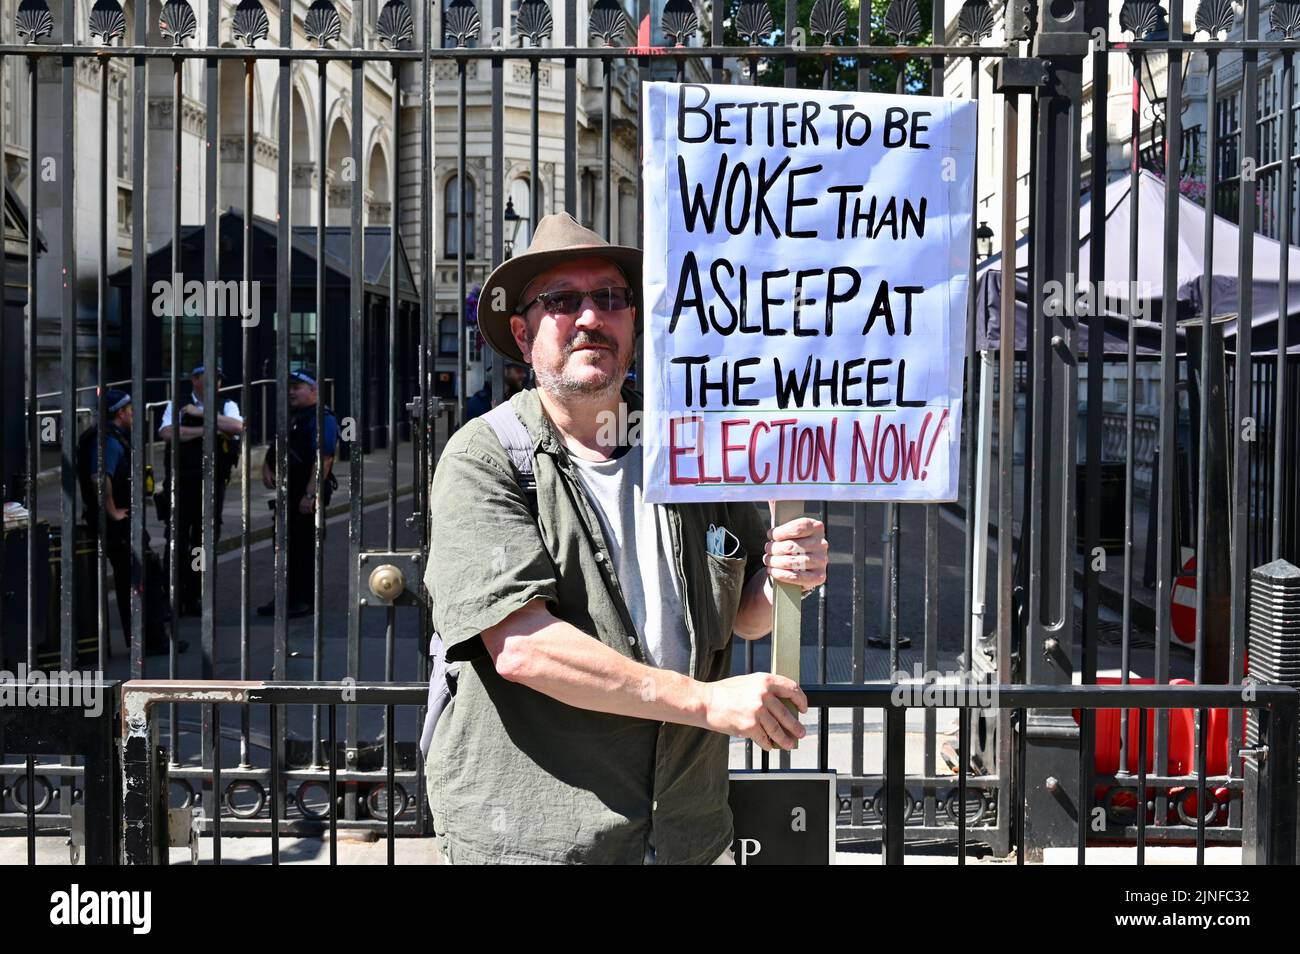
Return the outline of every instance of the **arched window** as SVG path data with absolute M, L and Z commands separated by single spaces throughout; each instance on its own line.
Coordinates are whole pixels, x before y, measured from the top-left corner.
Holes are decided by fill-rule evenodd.
M 444 257 L 457 257 L 459 253 L 459 224 L 460 218 L 458 176 L 454 175 L 447 181 L 444 194 L 445 224 L 443 250 Z M 473 259 L 476 246 L 474 226 L 475 189 L 473 180 L 467 176 L 465 186 L 465 237 L 466 243 L 465 258 Z

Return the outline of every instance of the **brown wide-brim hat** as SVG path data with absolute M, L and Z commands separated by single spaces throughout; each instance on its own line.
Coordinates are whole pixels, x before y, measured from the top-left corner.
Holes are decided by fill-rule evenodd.
M 582 226 L 567 212 L 545 215 L 539 222 L 528 247 L 524 252 L 503 262 L 489 276 L 479 294 L 477 319 L 480 332 L 491 347 L 509 360 L 526 363 L 510 329 L 510 317 L 515 314 L 526 286 L 538 275 L 563 262 L 593 256 L 607 258 L 623 271 L 632 290 L 636 309 L 636 332 L 640 333 L 643 319 L 642 298 L 642 251 L 638 248 L 610 244 L 594 232 Z

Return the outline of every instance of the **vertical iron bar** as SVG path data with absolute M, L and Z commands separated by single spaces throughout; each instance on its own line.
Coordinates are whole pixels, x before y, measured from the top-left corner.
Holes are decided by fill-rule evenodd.
M 72 669 L 75 650 L 75 605 L 77 592 L 75 519 L 76 479 L 74 470 L 77 378 L 76 331 L 77 246 L 75 232 L 76 210 L 76 102 L 77 94 L 76 57 L 64 53 L 61 74 L 63 131 L 61 167 L 59 174 L 61 201 L 62 314 L 60 332 L 60 372 L 63 378 L 59 432 L 61 440 L 61 495 L 60 660 L 65 671 Z M 76 0 L 64 0 L 62 42 L 66 47 L 75 44 Z M 34 216 L 30 224 L 35 242 Z M 31 175 L 36 176 L 34 155 Z
M 329 796 L 329 862 L 331 866 L 337 865 L 337 811 L 338 807 L 337 774 L 336 709 L 336 705 L 332 703 L 328 707 L 328 760 L 329 778 L 328 782 Z
M 394 738 L 395 716 L 394 705 L 386 705 L 385 710 L 385 755 L 387 798 L 386 826 L 387 838 L 387 865 L 395 865 L 395 784 L 394 775 L 395 765 Z
M 170 469 L 168 475 L 169 523 L 166 529 L 168 592 L 173 627 L 179 631 L 180 611 L 179 566 L 181 547 L 177 532 L 180 503 L 180 455 L 181 407 L 187 402 L 182 399 L 181 381 L 182 331 L 185 318 L 182 291 L 184 284 L 181 261 L 182 247 L 181 219 L 183 170 L 182 117 L 184 108 L 183 77 L 186 61 L 177 58 L 173 63 L 172 116 L 172 148 L 173 178 L 171 220 L 172 231 L 171 286 L 170 386 L 168 395 L 174 423 L 168 441 L 170 448 Z M 169 752 L 178 753 L 178 707 L 173 703 L 168 705 L 169 721 Z M 168 678 L 176 677 L 174 653 L 168 652 Z M 144 653 L 143 639 L 132 643 L 132 653 Z
M 1156 660 L 1155 683 L 1162 686 L 1169 680 L 1170 595 L 1175 569 L 1170 562 L 1180 542 L 1170 536 L 1174 533 L 1174 477 L 1176 466 L 1177 397 L 1176 310 L 1167 303 L 1177 302 L 1177 263 L 1180 192 L 1166 188 L 1164 216 L 1164 264 L 1162 298 L 1161 373 L 1160 463 L 1158 500 L 1157 571 L 1155 602 L 1156 620 Z M 1167 127 L 1165 146 L 1165 182 L 1179 182 L 1181 166 L 1181 106 L 1182 52 L 1170 49 L 1168 58 Z M 1156 720 L 1156 772 L 1164 776 L 1168 770 L 1168 710 L 1164 710 L 1165 718 Z M 1171 0 L 1169 14 L 1170 40 L 1182 41 L 1183 0 Z M 1159 825 L 1166 816 L 1167 790 L 1157 789 L 1155 821 Z
M 220 519 L 217 498 L 215 463 L 217 447 L 217 416 L 225 410 L 217 386 L 216 369 L 220 360 L 221 317 L 205 312 L 202 326 L 203 382 L 203 445 L 201 565 L 200 579 L 201 591 L 201 679 L 212 679 L 215 669 L 216 535 Z M 208 56 L 205 60 L 205 88 L 204 271 L 207 288 L 215 288 L 220 281 L 218 224 L 218 161 L 220 141 L 219 102 L 220 98 L 219 59 Z M 209 0 L 207 47 L 212 51 L 219 47 L 220 0 Z M 200 763 L 210 765 L 209 733 L 212 726 L 202 724 L 212 715 L 207 707 L 200 707 Z M 174 430 L 179 431 L 182 420 L 174 408 L 173 415 Z M 173 640 L 170 649 L 172 658 L 176 659 L 177 641 Z M 213 790 L 205 786 L 204 799 L 212 798 Z M 191 562 L 194 554 L 188 551 L 183 558 Z M 172 755 L 179 761 L 179 752 Z
M 25 354 L 26 431 L 25 450 L 25 505 L 28 512 L 26 559 L 26 621 L 27 639 L 26 664 L 29 671 L 37 669 L 36 652 L 36 586 L 37 572 L 36 551 L 38 480 L 40 462 L 39 409 L 37 394 L 36 356 L 38 345 L 37 257 L 39 244 L 34 231 L 29 227 L 27 246 L 27 312 Z M 38 104 L 37 57 L 28 55 L 28 133 L 29 155 L 38 156 Z M 30 224 L 36 222 L 38 217 L 37 176 L 27 176 L 27 206 Z M 49 573 L 48 564 L 38 572 Z
M 130 542 L 133 577 L 130 592 L 130 634 L 124 633 L 124 639 L 130 647 L 143 646 L 144 636 L 143 575 L 145 563 L 145 543 L 146 503 L 144 483 L 144 459 L 146 446 L 152 445 L 154 434 L 145 432 L 150 426 L 147 418 L 132 430 L 132 489 Z M 146 200 L 145 177 L 147 165 L 146 109 L 148 86 L 148 60 L 139 55 L 133 59 L 131 172 L 132 188 L 132 235 L 139 236 L 146 234 Z M 145 314 L 152 314 L 152 308 L 146 313 L 147 250 L 145 241 L 132 241 L 131 262 L 131 307 L 129 324 L 131 329 L 131 390 L 133 401 L 139 402 L 142 412 L 145 395 Z M 134 45 L 142 47 L 148 43 L 148 17 L 136 16 Z M 132 679 L 143 678 L 143 653 L 138 655 L 133 647 L 129 654 L 129 672 Z
M 1026 723 L 1027 709 L 1021 708 L 1016 710 L 1016 753 L 1017 767 L 1015 776 L 1016 794 L 1015 798 L 1016 861 L 1018 867 L 1024 866 L 1026 851 L 1025 839 L 1026 773 L 1027 740 L 1026 731 Z
M 998 418 L 997 615 L 997 654 L 998 684 L 1005 685 L 1012 683 L 1011 667 L 1014 581 L 1013 498 L 1015 477 L 1014 456 L 1015 410 L 1015 309 L 1018 145 L 1019 139 L 1019 99 L 1016 93 L 1009 92 L 1003 95 L 1002 182 L 1003 199 L 1001 224 L 1002 284 L 999 333 Z M 1002 781 L 997 790 L 998 827 L 1005 831 L 1003 819 L 1009 818 L 1012 787 L 1010 780 L 1011 758 L 1009 712 L 1000 707 L 997 711 L 998 738 L 996 764 Z
M 1108 53 L 1103 49 L 1094 49 L 1091 60 L 1093 81 L 1090 171 L 1089 278 L 1095 292 L 1089 297 L 1093 304 L 1087 317 L 1088 341 L 1087 366 L 1087 423 L 1085 449 L 1084 566 L 1083 608 L 1082 684 L 1096 684 L 1099 634 L 1100 572 L 1097 562 L 1106 558 L 1100 546 L 1101 512 L 1101 471 L 1103 412 L 1103 351 L 1106 308 L 1100 290 L 1105 288 L 1105 236 L 1109 89 L 1108 76 Z M 1094 797 L 1093 778 L 1096 722 L 1094 709 L 1080 710 L 1079 802 L 1077 840 L 1078 864 L 1086 865 L 1086 844 Z M 1107 28 L 1104 6 L 1094 9 L 1093 25 Z M 1066 477 L 1072 484 L 1078 480 L 1075 473 Z M 1077 528 L 1070 514 L 1071 531 Z M 1066 560 L 1073 561 L 1073 546 Z
M 958 798 L 958 831 L 957 862 L 959 866 L 964 866 L 966 861 L 967 826 L 966 813 L 966 805 L 968 785 L 969 737 L 969 714 L 965 706 L 958 706 L 959 728 L 958 756 L 959 761 Z
M 860 686 L 865 680 L 864 664 L 865 644 L 865 544 L 866 540 L 865 505 L 861 503 L 851 504 L 854 521 L 853 533 L 851 638 L 851 684 Z M 854 707 L 851 715 L 852 747 L 850 772 L 855 777 L 862 777 L 864 770 L 864 716 L 862 707 Z M 855 785 L 850 788 L 851 826 L 858 827 L 864 823 L 863 786 Z
M 504 58 L 494 56 L 491 63 L 491 156 L 502 157 L 500 161 L 491 162 L 492 195 L 490 261 L 493 269 L 504 259 L 504 211 L 509 203 L 503 180 L 505 162 L 504 131 Z M 485 373 L 485 384 L 493 398 L 489 402 L 504 400 L 504 360 L 499 356 L 491 354 L 491 348 L 484 350 L 486 372 L 486 359 L 492 361 L 492 374 L 489 380 Z M 492 25 L 501 27 L 502 43 L 506 46 L 505 29 L 509 18 L 504 8 L 503 0 L 492 0 Z M 538 63 L 534 59 L 530 63 L 533 103 L 531 122 L 535 131 L 539 120 L 537 101 Z M 537 145 L 535 136 L 530 145 L 532 162 L 530 166 L 529 181 L 530 196 L 536 196 L 539 171 L 536 160 Z M 518 210 L 521 215 L 530 215 L 530 222 L 534 227 L 537 219 L 534 211 Z M 530 201 L 530 209 L 536 204 Z
M 1138 745 L 1138 782 L 1136 803 L 1137 821 L 1136 865 L 1141 866 L 1145 864 L 1146 829 L 1147 766 L 1147 710 L 1142 706 L 1139 710 Z
M 1293 92 L 1294 76 L 1294 54 L 1291 47 L 1283 48 L 1281 86 L 1282 99 L 1281 194 L 1279 245 L 1279 300 L 1277 326 L 1276 382 L 1274 393 L 1274 444 L 1272 502 L 1272 560 L 1282 559 L 1284 554 L 1284 515 L 1287 505 L 1286 491 L 1287 481 L 1285 454 L 1288 442 L 1287 419 L 1287 327 L 1289 319 L 1289 261 L 1292 236 L 1294 140 Z
M 613 64 L 612 58 L 602 57 L 603 113 L 601 128 L 602 157 L 603 215 L 603 235 L 608 242 L 616 242 L 611 233 L 612 223 L 612 203 L 613 199 L 611 157 L 612 94 Z
M 890 704 L 883 709 L 885 728 L 885 811 L 883 844 L 885 865 L 900 865 L 904 864 L 905 782 L 905 723 L 907 708 Z
M 1199 372 L 1199 414 L 1196 534 L 1196 566 L 1194 680 L 1198 685 L 1204 681 L 1206 592 L 1208 588 L 1207 567 L 1210 563 L 1207 523 L 1210 452 L 1209 442 L 1212 308 L 1214 245 L 1214 191 L 1217 169 L 1217 141 L 1213 107 L 1217 101 L 1218 69 L 1216 50 L 1207 52 L 1207 81 L 1206 104 L 1207 113 L 1206 182 L 1206 212 L 1204 218 L 1203 245 L 1207 266 L 1202 277 L 1201 356 Z
M 108 304 L 107 271 L 109 215 L 108 77 L 110 62 L 106 57 L 101 63 L 99 98 L 99 226 L 97 258 L 96 371 L 96 397 L 93 423 L 97 434 L 97 461 L 105 460 L 106 403 L 105 386 L 107 357 L 105 316 Z M 107 565 L 105 547 L 107 525 L 105 486 L 107 467 L 99 466 L 96 476 L 97 510 L 96 543 L 96 572 L 97 664 L 100 671 L 106 671 L 108 651 Z M 133 510 L 130 520 L 134 521 L 143 518 L 139 512 Z M 121 487 L 115 489 L 115 502 L 122 493 Z M 67 379 L 67 386 L 76 387 L 75 379 Z M 0 150 L 0 167 L 4 164 L 3 154 Z M 133 395 L 133 399 L 143 404 L 141 397 Z M 135 461 L 133 456 L 132 465 L 134 479 Z
M 401 191 L 398 187 L 398 169 L 397 152 L 401 139 L 401 93 L 399 64 L 395 62 L 391 65 L 394 93 L 391 105 L 390 122 L 392 127 L 394 148 L 389 158 L 389 181 L 392 185 L 389 230 L 389 289 L 388 342 L 390 353 L 387 376 L 388 384 L 388 497 L 386 509 L 387 521 L 387 545 L 390 552 L 397 549 L 397 473 L 399 442 L 399 397 L 397 383 L 397 355 L 400 240 L 398 226 Z M 386 660 L 385 677 L 388 682 L 394 680 L 396 639 L 396 608 L 390 604 L 386 610 L 385 655 Z M 317 407 L 318 425 L 317 460 L 322 461 L 323 443 L 319 438 L 324 432 L 319 401 Z M 324 528 L 323 509 L 318 506 L 317 523 L 322 534 Z M 317 544 L 317 565 L 322 566 L 322 548 Z M 323 594 L 317 593 L 317 602 L 323 604 Z
M 350 391 L 349 414 L 353 423 L 353 439 L 348 446 L 349 470 L 349 568 L 359 567 L 359 557 L 364 544 L 364 484 L 365 452 L 368 421 L 364 404 L 363 368 L 367 344 L 365 320 L 363 195 L 365 186 L 362 131 L 365 127 L 365 60 L 351 59 L 351 138 L 353 175 L 350 184 L 351 221 L 350 226 L 350 280 L 349 379 Z M 357 679 L 360 673 L 361 618 L 362 613 L 360 584 L 356 570 L 350 570 L 348 580 L 349 595 L 348 612 L 347 678 Z M 355 771 L 359 723 L 357 706 L 347 706 L 345 720 L 345 768 Z M 365 49 L 365 4 L 353 4 L 353 50 Z M 350 799 L 345 807 L 346 817 L 354 817 L 354 803 Z
M 269 708 L 270 728 L 270 786 L 271 855 L 273 866 L 279 866 L 279 850 L 280 777 L 281 751 L 276 741 L 280 736 L 280 706 L 272 703 Z
M 470 210 L 466 209 L 466 147 L 467 127 L 466 74 L 467 60 L 461 57 L 457 60 L 458 82 L 457 118 L 458 122 L 457 185 L 457 228 L 458 232 L 457 255 L 457 349 L 456 428 L 465 423 L 467 392 L 466 384 L 467 366 L 467 349 L 466 220 Z
M 324 360 L 323 339 L 326 322 L 325 286 L 326 282 L 325 255 L 328 169 L 327 156 L 327 109 L 326 98 L 328 61 L 318 61 L 317 133 L 316 264 L 315 346 L 314 368 L 320 382 L 324 375 Z M 314 553 L 312 641 L 312 681 L 318 683 L 322 678 L 324 594 L 323 539 L 325 528 L 325 507 L 318 502 L 324 498 L 318 497 L 313 523 Z M 318 495 L 323 477 L 323 402 L 317 399 L 316 414 Z M 320 705 L 312 707 L 312 765 L 320 766 Z M 392 272 L 396 273 L 396 248 L 394 244 Z M 394 200 L 399 191 L 394 187 Z
M 1128 324 L 1126 364 L 1124 544 L 1121 619 L 1121 685 L 1128 685 L 1130 678 L 1132 634 L 1133 562 L 1135 539 L 1135 472 L 1136 370 L 1137 326 L 1131 319 Z M 1130 119 L 1128 269 L 1130 317 L 1137 311 L 1137 270 L 1140 205 L 1139 196 L 1140 170 L 1141 87 L 1139 79 L 1142 53 L 1129 56 L 1132 73 Z M 1124 707 L 1121 711 L 1120 754 L 1119 773 L 1128 772 L 1128 709 Z
M 581 221 L 584 217 L 578 201 L 576 132 L 577 128 L 577 93 L 576 58 L 569 56 L 564 59 L 565 78 L 564 83 L 564 158 L 565 210 Z M 578 47 L 577 22 L 577 0 L 563 0 L 564 41 L 567 46 Z
M 214 702 L 210 706 L 210 714 L 209 723 L 211 727 L 212 775 L 211 796 L 207 807 L 212 819 L 213 841 L 213 863 L 218 866 L 222 864 L 222 848 L 221 817 L 222 813 L 220 712 L 218 704 Z
M 981 369 L 976 356 L 976 295 L 967 294 L 965 349 L 966 360 L 963 403 L 967 452 L 964 493 L 965 520 L 963 553 L 964 605 L 962 630 L 963 638 L 962 671 L 969 672 L 971 668 L 974 636 L 972 611 L 974 602 L 984 603 L 984 594 L 975 595 L 973 590 L 976 537 L 976 456 L 983 451 L 978 446 L 977 382 Z M 970 61 L 970 100 L 978 105 L 980 88 L 979 56 L 971 56 Z M 976 248 L 975 229 L 971 227 L 969 239 L 969 265 L 968 287 L 974 289 L 976 284 Z M 978 163 L 972 165 L 971 222 L 977 221 L 978 203 Z M 941 95 L 943 85 L 937 81 L 933 95 Z M 894 565 L 897 557 L 896 543 L 890 543 L 893 547 Z M 897 571 L 891 566 L 891 575 Z M 891 633 L 891 647 L 894 641 Z
M 289 409 L 287 400 L 292 317 L 293 312 L 291 198 L 292 140 L 292 60 L 280 60 L 278 75 L 277 224 L 276 391 L 277 395 L 276 476 L 275 607 L 273 663 L 273 679 L 287 679 L 288 639 L 288 523 L 293 517 L 289 512 Z M 278 769 L 285 756 L 285 734 L 288 713 L 272 704 L 270 743 L 272 754 L 271 793 L 273 863 L 278 864 L 278 816 L 282 781 Z M 293 0 L 280 0 L 280 46 L 287 49 L 293 45 Z
M 26 800 L 25 808 L 27 831 L 27 849 L 28 865 L 33 866 L 37 864 L 36 849 L 36 839 L 37 835 L 35 815 L 35 797 L 34 793 L 35 777 L 35 761 L 33 756 L 27 755 L 25 763 Z M 33 231 L 30 241 L 35 241 L 35 235 Z
M 436 399 L 431 385 L 433 336 L 432 217 L 432 84 L 431 47 L 433 11 L 427 6 L 421 8 L 420 121 L 420 192 L 419 231 L 420 302 L 419 306 L 420 342 L 417 359 L 419 420 L 412 422 L 412 433 L 419 426 L 418 452 L 415 461 L 415 494 L 420 551 L 427 555 L 431 524 L 428 493 L 431 480 Z M 428 645 L 432 629 L 427 613 L 419 614 L 419 636 L 415 646 L 418 680 L 427 680 L 429 673 Z M 416 807 L 418 829 L 424 833 L 427 790 L 421 784 L 417 789 Z M 417 772 L 420 779 L 425 778 L 425 760 L 420 752 L 417 756 Z M 422 725 L 426 709 L 420 707 L 417 717 Z
M 1251 480 L 1252 450 L 1259 445 L 1242 439 L 1245 417 L 1253 415 L 1252 346 L 1253 298 L 1253 239 L 1257 226 L 1257 177 L 1241 175 L 1240 163 L 1257 159 L 1257 109 L 1258 51 L 1244 50 L 1242 54 L 1242 80 L 1239 118 L 1238 179 L 1238 220 L 1240 224 L 1238 250 L 1238 288 L 1233 415 L 1229 430 L 1233 448 L 1231 546 L 1231 639 L 1229 683 L 1240 683 L 1245 674 L 1247 582 L 1250 565 Z M 1243 711 L 1234 707 L 1229 713 L 1229 776 L 1239 778 L 1242 774 L 1241 762 L 1237 755 L 1243 735 Z M 1258 0 L 1246 0 L 1243 19 L 1243 37 L 1252 40 L 1258 33 Z M 1229 810 L 1229 825 L 1240 826 L 1241 799 L 1232 799 Z
M 1196 863 L 1199 867 L 1205 864 L 1205 834 L 1207 807 L 1210 803 L 1207 794 L 1206 782 L 1207 766 L 1207 727 L 1209 712 L 1206 708 L 1198 708 L 1196 712 L 1196 727 L 1197 739 L 1196 743 L 1197 763 L 1197 830 Z
M 1086 865 L 1086 843 L 1092 797 L 1090 793 L 1091 779 L 1091 769 L 1094 756 L 1093 740 L 1093 710 L 1082 707 L 1079 711 L 1080 744 L 1078 751 L 1078 775 L 1079 781 L 1077 801 L 1078 809 L 1076 813 L 1077 865 L 1082 866 Z
M 826 587 L 819 587 L 817 602 L 817 633 L 818 683 L 825 685 L 828 681 L 827 606 Z M 818 750 L 817 763 L 819 770 L 824 772 L 829 769 L 829 709 L 821 706 L 818 710 Z M 819 517 L 825 527 L 829 538 L 829 506 L 824 500 L 821 504 Z
M 939 528 L 940 514 L 938 505 L 928 504 L 922 507 L 925 517 L 924 551 L 925 555 L 924 607 L 925 642 L 923 651 L 925 672 L 937 672 L 939 665 L 938 628 L 939 608 Z M 924 752 L 924 776 L 929 776 L 936 763 L 937 748 L 937 712 L 933 706 L 923 708 Z M 929 827 L 937 826 L 939 809 L 936 786 L 931 783 L 923 783 L 923 824 Z
M 247 319 L 250 308 L 260 311 L 261 302 L 252 300 L 252 254 L 254 202 L 253 183 L 253 156 L 254 140 L 253 125 L 255 60 L 251 56 L 244 59 L 243 167 L 242 271 L 241 314 L 241 407 L 246 415 L 251 405 L 252 359 L 250 325 Z M 241 504 L 239 658 L 240 680 L 251 679 L 251 633 L 250 629 L 252 501 L 250 436 L 246 433 L 241 444 Z M 245 704 L 240 707 L 240 767 L 248 767 L 249 761 L 250 708 Z M 267 388 L 262 387 L 263 406 L 260 418 L 261 439 L 265 442 L 267 422 L 265 398 Z

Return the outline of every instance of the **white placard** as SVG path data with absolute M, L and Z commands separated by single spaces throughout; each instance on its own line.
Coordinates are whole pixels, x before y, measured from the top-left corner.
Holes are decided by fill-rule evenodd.
M 645 190 L 645 416 L 642 431 L 647 463 L 647 499 L 657 502 L 723 500 L 953 500 L 957 497 L 976 130 L 976 103 L 946 98 L 656 82 L 645 84 L 647 132 L 643 168 Z

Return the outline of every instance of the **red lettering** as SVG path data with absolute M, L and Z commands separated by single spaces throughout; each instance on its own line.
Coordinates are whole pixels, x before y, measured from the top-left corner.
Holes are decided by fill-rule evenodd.
M 857 482 L 859 457 L 861 459 L 865 473 L 866 482 L 871 483 L 875 482 L 875 464 L 879 439 L 880 421 L 880 415 L 876 415 L 873 434 L 869 446 L 863 431 L 861 420 L 854 420 L 852 445 L 850 481 Z
M 835 480 L 835 457 L 834 450 L 836 446 L 838 418 L 833 417 L 831 423 L 829 447 L 826 439 L 825 428 L 817 427 L 817 434 L 816 451 L 818 459 L 814 467 L 814 480 L 820 479 L 821 465 L 825 466 L 828 474 L 827 478 L 830 482 Z
M 670 450 L 670 485 L 687 485 L 699 483 L 698 472 L 695 478 L 686 477 L 679 474 L 677 467 L 677 457 L 696 451 L 696 447 L 683 447 L 678 445 L 678 426 L 683 423 L 694 423 L 697 428 L 696 432 L 697 446 L 699 442 L 699 428 L 701 419 L 697 416 L 682 418 L 671 418 L 669 424 Z M 702 454 L 700 457 L 702 467 Z
M 802 481 L 806 480 L 812 475 L 814 460 L 814 441 L 813 428 L 805 428 L 799 431 L 796 457 L 798 480 Z
M 886 427 L 878 452 L 881 454 L 880 471 L 882 480 L 887 483 L 893 483 L 898 474 L 899 468 L 899 436 L 896 426 L 892 424 Z M 892 452 L 883 450 L 884 439 L 892 439 L 893 445 Z M 887 462 L 892 461 L 893 469 L 886 473 Z
M 745 476 L 731 474 L 729 466 L 729 455 L 734 451 L 744 451 L 746 444 L 729 444 L 729 430 L 732 426 L 749 425 L 749 419 L 734 419 L 723 421 L 721 425 L 722 439 L 722 460 L 723 482 L 732 483 L 745 483 Z
M 760 427 L 765 431 L 770 431 L 770 425 L 763 421 L 757 421 L 751 431 L 748 456 L 750 480 L 753 483 L 763 483 L 767 480 L 771 470 L 770 464 L 765 464 L 762 476 L 758 476 L 756 468 L 758 441 L 757 437 Z
M 919 435 L 914 441 L 908 442 L 906 436 L 905 425 L 903 429 L 903 458 L 901 479 L 905 480 L 910 479 L 921 478 L 921 455 L 927 429 L 933 417 L 933 412 L 927 412 L 921 426 Z

